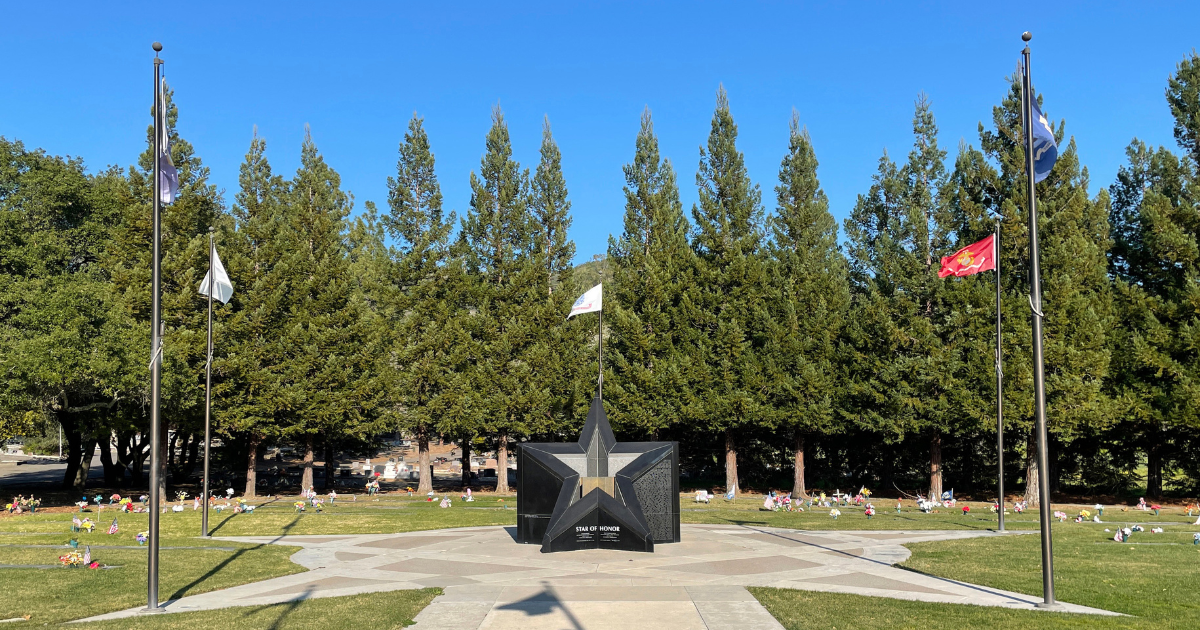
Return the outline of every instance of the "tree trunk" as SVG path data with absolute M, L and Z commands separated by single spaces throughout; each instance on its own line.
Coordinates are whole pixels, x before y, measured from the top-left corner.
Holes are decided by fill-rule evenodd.
M 737 469 L 737 453 L 732 429 L 725 430 L 725 460 L 726 482 L 726 492 L 734 491 L 736 493 L 739 489 Z
M 324 441 L 324 466 L 325 476 L 323 488 L 327 490 L 335 488 L 336 478 L 335 480 L 336 466 L 335 455 L 332 442 L 327 438 Z
M 177 434 L 173 437 L 166 438 L 168 444 L 167 453 L 167 464 L 168 468 L 175 466 L 177 463 L 176 452 L 179 447 L 178 441 L 181 435 Z
M 432 490 L 432 470 L 430 460 L 428 428 L 423 425 L 417 428 L 418 456 L 418 473 L 419 477 L 418 492 L 422 494 L 426 494 Z
M 82 441 L 83 446 L 81 455 L 75 477 L 73 481 L 72 486 L 78 493 L 85 489 L 90 470 L 92 459 L 95 452 L 96 438 L 89 436 Z
M 149 457 L 148 444 L 148 435 L 143 434 L 129 438 L 133 445 L 131 452 L 131 463 L 130 467 L 132 479 L 132 485 L 139 488 L 143 480 L 146 459 Z
M 1026 488 L 1024 496 L 1025 502 L 1030 506 L 1035 506 L 1040 505 L 1039 498 L 1039 484 L 1037 462 L 1037 445 L 1035 436 L 1032 432 L 1027 441 L 1026 484 Z
M 313 470 L 314 459 L 313 440 L 312 433 L 305 436 L 305 445 L 304 456 L 302 466 L 303 470 L 301 484 L 301 492 L 302 494 L 309 489 L 314 487 Z
M 509 493 L 508 478 L 508 435 L 506 431 L 501 431 L 498 436 L 497 451 L 497 481 L 496 490 L 497 494 L 505 494 Z
M 58 413 L 58 418 L 67 442 L 66 463 L 62 485 L 65 490 L 75 489 L 75 483 L 82 456 L 83 440 L 78 428 L 78 423 L 71 413 L 65 412 Z
M 1152 441 L 1147 450 L 1147 484 L 1146 495 L 1155 498 L 1160 498 L 1162 495 L 1162 456 L 1161 441 L 1156 439 Z
M 181 476 L 183 481 L 188 480 L 195 469 L 200 457 L 199 449 L 203 438 L 201 434 L 191 434 L 187 450 L 187 458 L 183 467 Z
M 942 438 L 940 431 L 934 430 L 930 444 L 930 492 L 929 501 L 939 501 L 943 491 L 942 448 Z
M 805 436 L 802 432 L 797 431 L 795 437 L 794 460 L 794 479 L 792 495 L 793 498 L 807 498 L 805 478 Z
M 258 434 L 252 433 L 249 437 L 246 482 L 246 486 L 244 494 L 247 499 L 255 498 L 256 494 L 256 472 L 258 460 L 257 453 L 261 438 Z
M 105 485 L 109 487 L 119 487 L 123 483 L 125 466 L 121 462 L 119 456 L 115 462 L 112 453 L 112 435 L 110 431 L 103 431 L 101 436 L 97 441 L 100 448 L 100 458 L 104 471 Z
M 471 481 L 471 436 L 464 435 L 460 443 L 462 470 L 462 485 L 464 490 L 470 487 Z

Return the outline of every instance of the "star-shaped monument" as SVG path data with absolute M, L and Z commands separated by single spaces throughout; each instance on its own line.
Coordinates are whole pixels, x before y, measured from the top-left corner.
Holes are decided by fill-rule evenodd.
M 655 543 L 680 542 L 678 442 L 616 442 L 598 395 L 592 402 L 583 431 L 577 443 L 528 443 L 519 445 L 518 458 L 517 507 L 518 513 L 517 542 L 542 545 L 542 552 L 603 548 L 637 551 L 653 551 Z

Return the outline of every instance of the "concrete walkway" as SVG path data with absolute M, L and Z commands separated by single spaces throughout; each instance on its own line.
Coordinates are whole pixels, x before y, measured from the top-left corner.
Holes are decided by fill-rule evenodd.
M 273 604 L 301 599 L 438 586 L 446 591 L 417 616 L 415 630 L 454 629 L 601 629 L 636 628 L 640 630 L 738 628 L 749 630 L 782 628 L 743 587 L 766 586 L 887 597 L 930 602 L 970 604 L 1032 610 L 1039 598 L 921 574 L 892 566 L 908 558 L 906 543 L 1007 535 L 983 531 L 930 531 L 814 532 L 728 525 L 684 525 L 682 543 L 657 545 L 654 554 L 595 550 L 542 554 L 538 546 L 515 544 L 513 528 L 487 527 L 380 535 L 255 537 L 221 538 L 239 542 L 303 546 L 291 559 L 311 571 L 175 600 L 164 605 L 169 613 Z M 1108 611 L 1066 604 L 1065 612 L 1111 615 Z M 94 617 L 85 621 L 135 616 L 140 608 Z

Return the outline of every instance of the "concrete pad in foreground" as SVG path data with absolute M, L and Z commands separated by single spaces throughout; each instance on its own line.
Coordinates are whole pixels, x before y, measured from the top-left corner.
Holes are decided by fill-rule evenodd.
M 1011 535 L 988 531 L 823 531 L 817 532 L 729 525 L 684 525 L 682 543 L 657 545 L 654 553 L 595 550 L 541 554 L 538 546 L 515 544 L 511 527 L 481 527 L 382 535 L 263 537 L 230 537 L 223 540 L 302 547 L 291 559 L 310 571 L 166 602 L 167 612 L 208 610 L 238 606 L 262 606 L 306 599 L 439 586 L 445 591 L 416 618 L 415 629 L 601 629 L 712 628 L 777 629 L 782 627 L 743 587 L 762 586 L 896 598 L 917 601 L 979 605 L 1035 611 L 1040 598 L 918 573 L 893 566 L 909 557 L 906 543 Z M 1117 613 L 1064 603 L 1063 612 L 1108 615 Z M 136 616 L 140 608 L 84 619 L 88 621 Z

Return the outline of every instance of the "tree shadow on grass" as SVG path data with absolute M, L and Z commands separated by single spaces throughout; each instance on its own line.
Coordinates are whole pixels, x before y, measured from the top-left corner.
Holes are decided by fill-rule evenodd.
M 262 543 L 249 547 L 241 548 L 223 560 L 203 575 L 190 583 L 179 589 L 171 595 L 168 601 L 176 600 L 186 595 L 188 591 L 215 575 L 236 560 L 249 551 L 260 549 L 268 545 L 277 542 L 285 536 L 289 530 L 293 528 L 299 521 L 300 515 L 296 515 L 293 521 L 283 527 L 283 533 L 279 535 L 276 539 L 268 543 Z
M 306 588 L 304 592 L 297 597 L 285 603 L 252 608 L 243 614 L 244 618 L 262 611 L 278 607 L 282 609 L 279 615 L 268 628 L 268 630 L 280 630 L 283 626 L 284 622 L 296 609 L 302 602 L 308 600 L 316 588 L 310 585 Z

